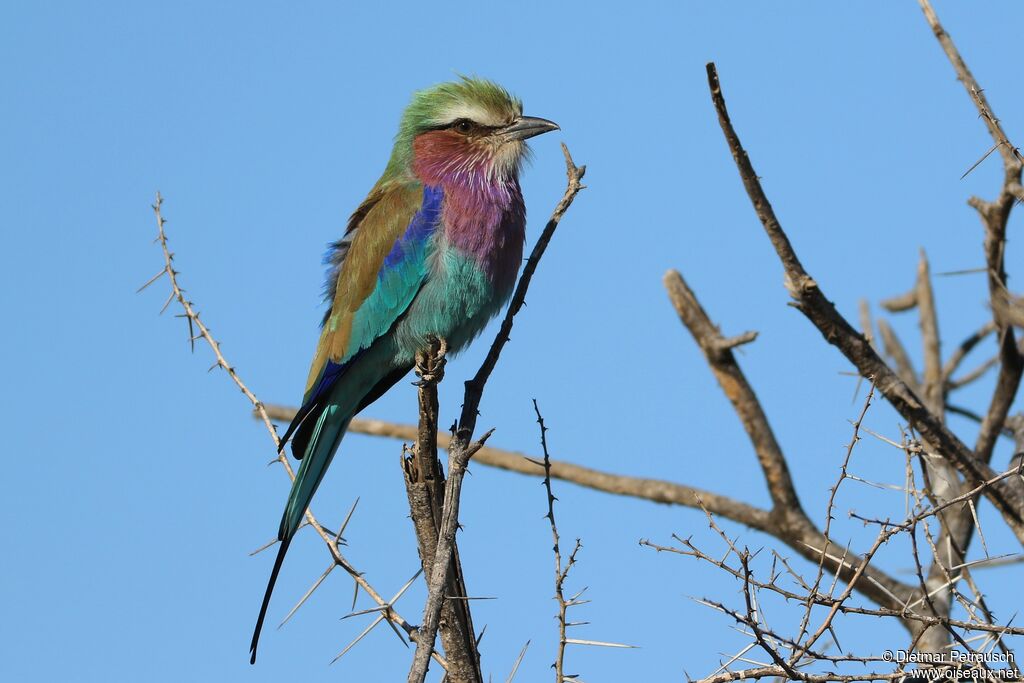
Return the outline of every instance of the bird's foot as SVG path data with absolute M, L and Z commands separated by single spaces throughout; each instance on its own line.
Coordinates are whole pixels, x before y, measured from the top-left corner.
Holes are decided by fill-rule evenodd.
M 415 360 L 415 370 L 419 380 L 413 384 L 420 387 L 430 384 L 436 384 L 443 380 L 446 362 L 447 344 L 444 338 L 430 338 L 428 348 L 417 352 Z

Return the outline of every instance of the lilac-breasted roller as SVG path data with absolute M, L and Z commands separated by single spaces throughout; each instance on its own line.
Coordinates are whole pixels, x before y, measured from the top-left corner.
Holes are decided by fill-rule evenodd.
M 384 173 L 349 219 L 345 235 L 330 246 L 325 298 L 328 304 L 301 407 L 283 437 L 301 463 L 289 494 L 278 533 L 280 544 L 251 642 L 251 662 L 255 662 L 258 640 L 275 583 L 290 543 L 354 415 L 381 396 L 413 367 L 416 351 L 426 348 L 430 337 L 444 338 L 453 353 L 468 344 L 509 299 L 522 257 L 525 232 L 525 208 L 518 177 L 527 149 L 525 139 L 559 128 L 549 120 L 523 116 L 521 102 L 492 81 L 464 78 L 415 93 L 402 118 L 391 156 Z

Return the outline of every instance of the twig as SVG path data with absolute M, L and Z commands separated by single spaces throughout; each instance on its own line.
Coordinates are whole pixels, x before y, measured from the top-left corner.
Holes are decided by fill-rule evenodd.
M 947 383 L 952 382 L 952 376 L 969 353 L 982 341 L 995 330 L 994 322 L 988 321 L 980 328 L 963 340 L 947 360 L 943 368 L 943 380 Z
M 516 659 L 510 672 L 506 680 L 506 683 L 513 683 L 514 678 L 530 644 L 531 641 L 527 640 Z
M 832 543 L 831 528 L 836 497 L 843 482 L 849 475 L 848 471 L 854 450 L 861 438 L 860 431 L 864 420 L 874 397 L 875 387 L 872 383 L 869 389 L 860 413 L 854 422 L 851 438 L 847 446 L 839 477 L 830 490 L 825 512 L 825 522 L 822 534 L 827 543 L 822 550 L 818 565 L 815 581 L 808 590 L 808 597 L 805 601 L 805 609 L 801 620 L 798 634 L 795 640 L 800 641 L 806 633 L 814 604 L 813 596 L 817 594 L 822 580 L 825 567 L 825 559 Z
M 565 680 L 564 669 L 564 658 L 567 641 L 567 610 L 570 604 L 565 598 L 563 589 L 564 583 L 572 567 L 575 563 L 577 554 L 582 547 L 581 540 L 577 539 L 563 571 L 560 547 L 560 538 L 554 512 L 554 503 L 556 499 L 553 493 L 551 482 L 551 464 L 546 437 L 547 429 L 535 398 L 533 405 L 540 431 L 540 438 L 543 454 L 544 477 L 543 482 L 547 496 L 547 512 L 545 516 L 550 523 L 553 545 L 555 598 L 558 603 L 558 612 L 559 638 L 556 657 L 553 667 L 555 671 L 555 683 L 561 683 Z
M 748 624 L 751 628 L 759 645 L 786 674 L 792 680 L 799 680 L 800 674 L 794 669 L 790 663 L 783 659 L 776 649 L 768 644 L 760 626 L 752 602 L 752 593 L 750 585 L 749 553 L 743 552 L 740 557 L 744 575 L 743 587 L 746 604 Z
M 921 386 L 914 368 L 907 351 L 895 332 L 885 319 L 879 318 L 878 323 L 879 335 L 882 341 L 882 345 L 886 354 L 892 361 L 900 378 L 915 393 L 920 391 Z
M 999 330 L 1002 365 L 990 408 L 982 427 L 975 450 L 980 460 L 989 462 L 994 445 L 1020 383 L 1024 362 L 1016 345 L 1013 332 L 999 314 L 1006 297 L 1006 275 L 1004 261 L 1006 228 L 1021 182 L 1024 159 L 1019 149 L 1011 143 L 991 108 L 983 91 L 960 54 L 952 39 L 942 26 L 929 0 L 919 0 L 927 21 L 977 110 L 1003 160 L 1004 180 L 998 198 L 991 203 L 972 196 L 969 202 L 979 213 L 985 229 L 985 250 L 990 296 L 995 322 Z
M 808 585 L 800 585 L 806 593 L 799 593 L 787 590 L 780 586 L 777 581 L 760 581 L 751 575 L 750 580 L 752 586 L 775 593 L 788 601 L 804 601 L 810 598 L 815 605 L 826 607 L 838 605 L 841 614 L 912 620 L 926 626 L 942 625 L 944 622 L 953 627 L 975 632 L 1024 636 L 1024 627 L 1002 626 L 993 624 L 960 620 L 915 612 L 908 605 L 899 610 L 883 608 L 870 608 L 848 604 L 829 594 L 811 591 Z M 742 570 L 729 565 L 725 561 L 709 555 L 694 545 L 690 539 L 682 539 L 677 536 L 672 537 L 683 544 L 687 549 L 659 545 L 645 539 L 640 541 L 640 545 L 649 547 L 659 552 L 668 552 L 693 557 L 719 568 L 738 579 L 743 580 L 744 576 Z M 798 584 L 802 582 L 802 577 L 790 569 L 789 573 Z M 1000 562 L 990 562 L 994 566 L 999 566 Z M 1022 558 L 1015 558 L 1013 562 L 1020 562 Z
M 924 357 L 924 365 L 922 383 L 924 398 L 927 406 L 932 413 L 941 417 L 944 412 L 944 393 L 938 321 L 931 281 L 929 264 L 925 251 L 921 248 L 915 288 Z

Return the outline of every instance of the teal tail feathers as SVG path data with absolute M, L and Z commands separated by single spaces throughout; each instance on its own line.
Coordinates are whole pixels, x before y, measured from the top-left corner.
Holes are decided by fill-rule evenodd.
M 271 596 L 281 567 L 291 541 L 290 538 L 280 539 L 280 545 L 266 590 L 250 646 L 250 663 L 255 664 L 259 638 L 263 625 Z
M 308 507 L 327 470 L 348 427 L 351 417 L 339 415 L 340 410 L 338 405 L 332 404 L 327 406 L 323 413 L 319 416 L 290 492 L 279 530 L 278 539 L 291 538 L 297 530 Z
M 278 533 L 280 545 L 262 603 L 250 646 L 251 664 L 255 663 L 259 639 L 276 581 L 291 541 L 301 522 L 307 508 L 323 478 L 348 427 L 351 417 L 339 415 L 339 405 L 328 405 L 318 418 L 305 453 L 291 489 Z
M 251 662 L 255 663 L 257 645 L 277 578 L 291 540 L 302 522 L 304 515 L 334 456 L 353 416 L 382 395 L 411 369 L 411 363 L 396 363 L 393 340 L 386 338 L 377 342 L 333 374 L 331 379 L 309 398 L 289 428 L 287 435 L 294 435 L 291 442 L 294 454 L 301 462 L 290 492 L 278 533 L 280 545 L 259 614 L 250 647 Z

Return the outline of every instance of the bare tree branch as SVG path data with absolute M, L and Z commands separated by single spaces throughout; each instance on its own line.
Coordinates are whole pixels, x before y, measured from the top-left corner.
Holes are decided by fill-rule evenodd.
M 1019 184 L 1021 168 L 1024 158 L 1021 153 L 1008 139 L 999 121 L 993 114 L 982 89 L 978 84 L 947 32 L 943 28 L 929 0 L 918 0 L 924 14 L 938 41 L 955 69 L 958 78 L 963 84 L 976 107 L 1000 153 L 1009 176 Z
M 1005 303 L 1007 293 L 1004 261 L 1006 228 L 1010 213 L 1017 199 L 1020 188 L 1024 161 L 1020 150 L 1011 143 L 989 104 L 983 90 L 977 82 L 949 35 L 942 26 L 929 0 L 919 0 L 927 21 L 984 122 L 1003 160 L 1004 182 L 997 199 L 991 203 L 972 196 L 969 202 L 980 214 L 985 230 L 984 248 L 986 260 L 991 304 L 1000 339 L 1000 356 L 1002 363 L 996 389 L 975 446 L 975 453 L 980 461 L 989 463 L 998 436 L 1020 383 L 1024 363 L 1015 341 L 1013 330 L 999 314 Z
M 943 381 L 939 330 L 929 264 L 925 251 L 921 249 L 915 288 L 916 302 L 919 313 L 919 322 L 924 354 L 924 367 L 922 381 L 924 399 L 929 410 L 941 419 L 944 414 L 945 395 Z
M 679 272 L 671 269 L 664 275 L 663 282 L 676 312 L 703 352 L 706 360 L 726 396 L 732 404 L 755 450 L 775 511 L 786 509 L 795 514 L 804 515 L 785 458 L 753 389 L 747 381 L 726 341 L 709 318 Z M 748 333 L 752 340 L 754 334 Z
M 968 203 L 977 210 L 982 221 L 985 235 L 984 244 L 990 304 L 992 308 L 994 326 L 998 336 L 1000 369 L 988 410 L 983 418 L 974 449 L 977 462 L 991 463 L 997 439 L 1003 431 L 1010 408 L 1018 392 L 1024 367 L 1024 359 L 1018 347 L 1012 325 L 1003 314 L 1008 301 L 1007 278 L 1005 267 L 1006 232 L 1010 213 L 1017 201 L 1024 165 L 1024 157 L 1010 141 L 992 110 L 982 89 L 977 82 L 950 36 L 942 26 L 929 0 L 919 0 L 926 19 L 957 75 L 975 106 L 1003 160 L 1004 177 L 998 198 L 990 203 L 973 196 Z M 976 527 L 972 514 L 977 501 L 972 499 L 970 506 L 943 518 L 948 528 L 947 559 L 950 565 L 962 562 Z M 934 581 L 937 573 L 934 566 L 929 578 Z
M 943 380 L 948 386 L 953 384 L 952 377 L 968 354 L 982 341 L 995 330 L 995 326 L 993 322 L 989 321 L 980 328 L 963 340 L 947 360 L 943 368 Z M 956 388 L 952 386 L 949 388 Z
M 920 382 L 906 349 L 890 325 L 884 318 L 880 318 L 877 324 L 883 349 L 895 366 L 897 374 L 908 387 L 916 393 L 920 390 Z
M 774 527 L 768 511 L 707 490 L 661 480 L 609 473 L 563 461 L 551 460 L 551 477 L 603 492 L 698 509 L 706 508 L 716 514 L 761 531 L 770 531 Z M 484 446 L 474 456 L 473 462 L 534 477 L 543 475 L 538 459 L 522 453 Z M 379 420 L 355 418 L 350 425 L 349 432 L 414 442 L 417 432 L 417 427 Z M 268 404 L 267 409 L 274 420 L 289 421 L 295 412 L 294 408 Z M 446 449 L 450 447 L 451 437 L 445 434 L 438 434 L 438 447 Z
M 445 480 L 437 454 L 438 406 L 437 385 L 443 378 L 447 345 L 444 339 L 434 339 L 429 347 L 417 353 L 415 366 L 418 382 L 419 421 L 416 443 L 410 454 L 402 460 L 406 488 L 424 576 L 431 577 L 434 565 L 443 503 Z M 481 669 L 464 576 L 458 551 L 457 541 L 453 541 L 453 563 L 439 620 L 439 633 L 448 663 L 447 677 L 448 683 L 483 683 L 484 679 Z
M 707 65 L 709 87 L 721 126 L 747 192 L 786 273 L 786 286 L 797 308 L 816 326 L 827 341 L 838 348 L 865 378 L 870 378 L 894 408 L 918 430 L 924 440 L 933 444 L 973 485 L 991 479 L 995 473 L 987 463 L 974 457 L 974 453 L 933 414 L 916 395 L 878 356 L 863 335 L 856 331 L 825 297 L 815 280 L 806 272 L 774 213 L 748 157 L 731 123 L 714 64 Z M 1002 515 L 1020 542 L 1024 543 L 1024 496 L 1016 483 L 1002 481 L 984 489 L 984 494 Z

